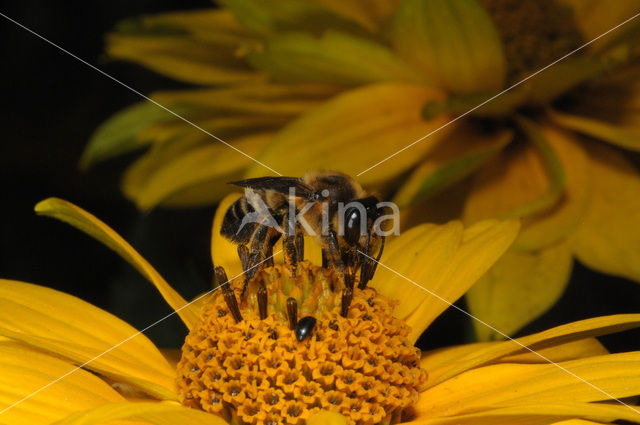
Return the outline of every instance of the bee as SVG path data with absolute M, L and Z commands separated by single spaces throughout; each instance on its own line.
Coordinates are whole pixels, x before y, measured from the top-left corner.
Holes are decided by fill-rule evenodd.
M 238 245 L 238 251 L 245 275 L 242 297 L 250 280 L 260 268 L 270 264 L 274 245 L 282 236 L 285 262 L 295 271 L 295 265 L 304 258 L 304 235 L 312 235 L 321 246 L 323 267 L 334 269 L 344 277 L 345 285 L 353 287 L 357 271 L 360 271 L 359 287 L 363 288 L 372 277 L 384 247 L 385 236 L 375 229 L 376 219 L 381 216 L 376 197 L 367 193 L 354 179 L 343 173 L 328 171 L 309 171 L 302 177 L 266 177 L 243 180 L 229 183 L 245 188 L 245 194 L 230 206 L 223 219 L 221 235 Z

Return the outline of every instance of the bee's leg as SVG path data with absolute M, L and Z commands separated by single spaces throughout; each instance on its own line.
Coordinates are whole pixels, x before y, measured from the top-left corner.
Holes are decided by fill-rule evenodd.
M 324 248 L 323 247 L 321 251 L 322 257 L 322 268 L 328 268 L 328 257 L 327 250 Z
M 286 265 L 287 265 L 291 268 L 293 276 L 295 276 L 296 269 L 297 263 L 297 253 L 295 243 L 296 236 L 295 225 L 292 226 L 289 222 L 289 214 L 288 209 L 283 215 L 283 230 L 284 228 L 283 242 L 284 260 Z
M 273 257 L 274 257 L 273 250 L 273 245 L 271 244 L 266 244 L 264 252 L 264 260 L 262 264 L 263 267 L 272 267 L 274 266 L 274 262 Z
M 344 278 L 346 287 L 353 289 L 358 269 L 361 263 L 360 256 L 356 250 L 350 250 L 342 254 L 342 260 L 344 264 L 345 272 Z
M 323 258 L 326 253 L 326 267 L 336 270 L 340 275 L 344 276 L 345 272 L 345 266 L 342 260 L 338 241 L 336 233 L 331 229 L 327 234 L 322 236 L 323 254 Z M 323 261 L 324 264 L 324 258 Z
M 249 250 L 246 245 L 240 243 L 237 247 L 237 251 L 240 262 L 242 267 L 243 273 L 247 273 L 249 266 L 249 254 L 250 256 Z
M 260 268 L 264 267 L 267 262 L 266 259 L 270 257 L 266 255 L 272 256 L 272 247 L 271 243 L 274 232 L 278 233 L 272 227 L 260 224 L 251 237 L 251 246 L 249 252 L 243 289 L 240 297 L 243 298 L 250 281 Z
M 362 261 L 360 280 L 358 287 L 361 289 L 365 288 L 367 283 L 372 279 L 378 264 L 378 262 L 381 257 L 384 247 L 385 240 L 385 236 L 381 236 L 380 248 L 375 260 L 367 256 L 362 255 L 363 260 Z M 369 244 L 369 240 L 368 238 L 366 250 L 368 251 Z
M 302 232 L 297 232 L 295 242 L 297 258 L 298 261 L 303 261 L 304 259 L 304 236 Z

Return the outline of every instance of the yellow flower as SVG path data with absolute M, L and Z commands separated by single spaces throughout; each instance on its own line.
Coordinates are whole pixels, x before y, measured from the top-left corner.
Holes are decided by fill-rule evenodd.
M 220 9 L 161 14 L 124 22 L 108 38 L 107 52 L 111 57 L 133 61 L 167 76 L 203 87 L 154 94 L 150 97 L 261 162 L 256 163 L 153 104 L 144 102 L 121 112 L 99 128 L 83 156 L 84 165 L 142 147 L 149 149 L 125 172 L 122 191 L 144 211 L 156 206 L 183 207 L 217 202 L 231 190 L 226 181 L 271 173 L 265 166 L 285 175 L 302 175 L 306 170 L 328 168 L 356 175 L 361 183 L 390 197 L 405 210 L 405 224 L 460 219 L 467 225 L 486 218 L 523 218 L 523 231 L 511 250 L 467 297 L 472 312 L 512 334 L 552 305 L 564 291 L 575 258 L 598 271 L 640 281 L 640 229 L 633 220 L 640 215 L 640 175 L 625 151 L 640 151 L 638 53 L 638 20 L 631 21 L 578 51 L 568 54 L 640 12 L 639 1 L 593 2 L 584 1 L 438 0 L 226 0 Z M 481 340 L 500 337 L 480 325 L 476 330 Z M 564 60 L 536 73 L 560 58 Z M 510 303 L 515 297 L 525 304 Z
M 321 305 L 327 306 L 332 290 L 327 286 L 320 298 L 294 292 L 311 281 L 300 272 L 296 282 L 280 264 L 264 270 L 266 288 L 276 294 L 276 285 L 298 299 L 301 313 L 313 308 L 309 302 L 316 300 L 317 333 L 299 342 L 278 313 L 278 299 L 270 299 L 267 316 L 262 320 L 250 296 L 240 303 L 242 317 L 236 319 L 229 289 L 211 293 L 189 304 L 118 234 L 89 213 L 65 201 L 52 198 L 37 204 L 35 211 L 67 222 L 112 248 L 153 283 L 190 331 L 179 363 L 168 359 L 142 334 L 115 317 L 79 299 L 42 286 L 7 280 L 0 281 L 0 423 L 12 424 L 44 424 L 87 425 L 103 423 L 129 423 L 222 425 L 228 423 L 348 424 L 401 423 L 422 424 L 466 423 L 483 424 L 518 422 L 530 424 L 610 422 L 621 419 L 640 423 L 637 407 L 610 402 L 611 397 L 626 398 L 640 394 L 640 352 L 609 354 L 594 337 L 640 325 L 640 314 L 608 316 L 572 323 L 512 341 L 472 344 L 419 353 L 410 344 L 452 302 L 456 301 L 501 255 L 517 235 L 518 222 L 487 220 L 465 228 L 458 221 L 442 225 L 421 224 L 391 242 L 372 284 L 374 288 L 355 292 L 346 318 L 338 314 L 340 304 L 321 315 Z M 331 282 L 328 271 L 304 262 L 300 270 L 313 271 L 316 284 Z M 417 282 L 438 297 L 416 288 L 390 269 Z M 213 249 L 219 248 L 214 225 Z M 333 324 L 323 322 L 333 313 Z M 395 302 L 394 318 L 389 315 Z

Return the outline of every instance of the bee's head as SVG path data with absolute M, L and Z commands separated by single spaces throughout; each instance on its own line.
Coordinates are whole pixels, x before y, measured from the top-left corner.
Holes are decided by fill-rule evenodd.
M 382 213 L 377 209 L 378 199 L 372 195 L 368 197 L 354 200 L 349 205 L 344 211 L 342 219 L 344 223 L 342 236 L 347 244 L 353 247 L 367 252 L 370 239 L 376 235 L 372 235 L 375 221 Z

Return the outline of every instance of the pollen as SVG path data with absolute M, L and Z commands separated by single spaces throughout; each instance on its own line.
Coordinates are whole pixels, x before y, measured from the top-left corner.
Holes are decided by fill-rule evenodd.
M 410 329 L 405 322 L 393 317 L 394 302 L 379 294 L 373 288 L 345 288 L 344 280 L 331 270 L 315 266 L 305 261 L 297 264 L 295 271 L 289 266 L 277 265 L 260 270 L 250 281 L 244 297 L 240 297 L 243 282 L 231 282 L 213 295 L 203 307 L 199 322 L 186 339 L 177 371 L 178 394 L 183 405 L 222 415 L 231 423 L 305 425 L 307 417 L 320 410 L 331 410 L 342 414 L 351 425 L 393 424 L 399 421 L 403 412 L 414 404 L 418 397 L 417 389 L 427 378 L 426 372 L 419 367 L 420 353 L 407 339 Z

